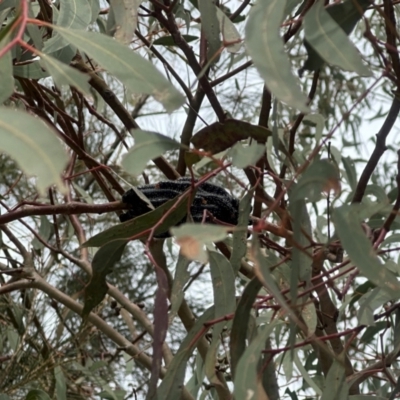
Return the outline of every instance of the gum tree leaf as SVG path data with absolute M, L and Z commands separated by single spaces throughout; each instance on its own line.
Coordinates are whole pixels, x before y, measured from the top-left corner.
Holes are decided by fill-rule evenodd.
M 175 208 L 155 231 L 155 234 L 166 232 L 169 228 L 182 220 L 185 216 L 187 212 L 187 199 L 189 195 L 189 191 L 182 199 L 178 206 L 177 204 L 178 198 L 171 199 L 159 207 L 152 211 L 112 227 L 94 236 L 82 245 L 84 247 L 99 247 L 113 240 L 120 239 L 127 239 L 153 227 L 164 215 L 167 212 L 173 207 Z M 148 235 L 148 232 L 140 236 L 142 237 Z
M 304 33 L 308 44 L 328 63 L 339 67 L 345 70 L 355 72 L 362 76 L 371 76 L 371 72 L 363 63 L 359 52 L 351 42 L 346 34 L 325 9 L 324 0 L 318 0 L 311 8 L 304 17 Z
M 90 3 L 86 0 L 60 0 L 59 14 L 55 13 L 56 19 L 55 26 L 71 29 L 85 30 L 91 22 L 92 16 L 92 11 Z M 43 51 L 48 54 L 56 51 L 67 45 L 66 40 L 57 33 L 52 38 L 47 41 Z
M 13 72 L 14 76 L 29 79 L 34 79 L 36 80 L 48 77 L 49 73 L 44 70 L 41 66 L 39 60 L 28 64 L 15 66 L 13 68 Z
M 25 400 L 51 400 L 51 399 L 48 395 L 48 394 L 43 391 L 39 389 L 33 389 L 29 391 L 25 398 Z
M 283 41 L 280 35 L 280 27 L 283 20 L 286 4 L 286 0 L 271 0 L 267 2 L 263 0 L 258 0 L 251 10 L 245 31 L 245 42 L 247 50 L 253 61 L 256 68 L 270 91 L 274 95 L 281 101 L 305 113 L 310 111 L 306 104 L 307 98 L 305 94 L 299 89 L 299 80 L 292 75 L 290 61 L 285 50 Z
M 216 7 L 216 15 L 218 19 L 220 26 L 220 30 L 222 34 L 227 51 L 231 53 L 236 53 L 240 50 L 242 46 L 241 39 L 239 32 L 234 24 L 220 8 Z
M 82 313 L 82 318 L 86 319 L 89 314 L 104 298 L 108 290 L 108 286 L 106 280 L 106 276 L 113 271 L 113 267 L 120 259 L 123 253 L 125 247 L 128 242 L 127 240 L 114 240 L 107 243 L 98 250 L 95 255 L 92 262 L 92 275 L 89 283 L 85 289 L 85 296 L 84 305 Z
M 115 22 L 115 31 L 114 35 L 115 39 L 122 43 L 126 44 L 130 43 L 134 35 L 135 30 L 137 26 L 138 16 L 138 9 L 143 0 L 111 0 L 110 3 L 114 16 Z
M 176 241 L 180 246 L 182 254 L 188 258 L 193 260 L 197 260 L 204 263 L 209 259 L 207 253 L 204 249 L 205 244 L 218 241 L 225 239 L 228 233 L 232 228 L 209 224 L 187 223 L 180 226 L 172 228 L 171 233 L 176 237 Z
M 361 222 L 357 215 L 357 205 L 345 205 L 335 209 L 334 214 L 334 221 L 337 232 L 343 247 L 348 254 L 351 260 L 359 269 L 361 273 L 377 286 L 381 288 L 389 294 L 394 299 L 398 299 L 400 295 L 400 284 L 395 275 L 382 264 L 378 258 L 370 242 L 361 227 Z
M 258 371 L 258 365 L 261 354 L 261 352 L 265 347 L 266 340 L 267 340 L 273 331 L 277 324 L 276 320 L 259 329 L 258 335 L 256 337 L 247 348 L 238 363 L 237 370 L 241 373 L 237 373 L 234 380 L 234 397 L 237 399 L 241 399 L 268 400 L 268 397 L 265 392 Z M 252 396 L 248 397 L 251 392 Z
M 238 363 L 242 356 L 245 350 L 248 328 L 251 312 L 253 308 L 253 305 L 262 286 L 260 281 L 256 276 L 247 284 L 238 303 L 232 325 L 230 340 L 229 344 L 230 348 L 232 375 L 235 378 Z
M 176 44 L 172 36 L 164 36 L 157 39 L 153 42 L 153 45 L 174 46 L 176 46 Z M 199 39 L 199 37 L 198 36 L 188 35 L 182 35 L 182 38 L 188 43 Z
M 236 143 L 229 153 L 232 157 L 232 164 L 239 168 L 244 168 L 250 165 L 254 165 L 261 157 L 265 151 L 265 146 L 254 141 L 252 141 L 250 145 L 244 145 L 241 143 Z
M 54 370 L 56 389 L 57 400 L 67 400 L 67 392 L 66 379 L 63 371 L 61 367 L 60 366 L 56 366 Z
M 265 142 L 271 134 L 269 130 L 263 127 L 257 125 L 253 125 L 244 121 L 232 119 L 227 119 L 224 123 L 216 122 L 200 130 L 192 137 L 191 141 L 197 149 L 203 149 L 214 154 L 219 153 L 229 148 L 239 141 L 252 138 L 260 142 Z
M 46 70 L 50 73 L 57 87 L 60 88 L 65 85 L 68 86 L 72 86 L 87 96 L 91 97 L 90 87 L 88 83 L 89 76 L 59 61 L 54 58 L 44 54 L 41 54 L 41 63 Z
M 174 140 L 168 137 L 155 132 L 138 130 L 132 131 L 132 134 L 135 139 L 135 144 L 124 157 L 122 163 L 123 168 L 128 172 L 136 176 L 141 174 L 150 160 L 155 158 L 167 151 L 179 148 L 180 144 Z
M 67 155 L 61 143 L 53 130 L 40 119 L 18 110 L 5 107 L 0 107 L 0 150 L 10 155 L 19 165 L 24 172 L 31 177 L 33 175 L 38 177 L 37 186 L 39 191 L 42 195 L 47 187 L 54 184 L 57 185 L 60 190 L 64 191 L 65 188 L 61 179 L 61 175 L 68 160 Z
M 291 201 L 302 200 L 307 198 L 309 201 L 314 202 L 320 200 L 324 191 L 328 193 L 332 190 L 337 194 L 340 190 L 340 179 L 338 169 L 333 163 L 328 160 L 317 160 L 312 163 L 301 176 L 298 183 L 291 194 Z
M 167 372 L 158 388 L 156 398 L 158 400 L 163 400 L 180 399 L 182 394 L 182 389 L 184 386 L 185 373 L 187 369 L 187 362 L 199 340 L 202 338 L 205 332 L 201 335 L 198 334 L 203 328 L 205 323 L 213 319 L 214 317 L 214 307 L 211 307 L 205 311 L 203 315 L 199 317 L 193 327 L 183 341 L 178 351 L 174 356 L 172 361 L 168 367 Z
M 1 87 L 0 94 L 0 104 L 3 104 L 12 94 L 14 90 L 14 79 L 12 74 L 13 70 L 12 65 L 12 55 L 11 51 L 6 52 L 0 59 L 0 83 Z M 0 44 L 0 49 L 2 49 L 9 41 L 5 38 Z
M 349 385 L 346 381 L 345 371 L 342 363 L 341 363 L 336 360 L 334 360 L 329 370 L 327 377 L 326 377 L 322 395 L 320 400 L 332 400 L 341 399 L 345 400 L 348 399 Z
M 201 27 L 203 31 L 208 43 L 207 56 L 208 60 L 212 60 L 215 62 L 220 57 L 216 56 L 221 48 L 220 31 L 220 26 L 219 21 L 217 17 L 217 9 L 212 0 L 198 0 L 198 4 L 201 17 Z
M 155 66 L 128 47 L 105 35 L 99 33 L 89 32 L 85 32 L 78 30 L 61 28 L 57 26 L 52 27 L 69 42 L 92 57 L 95 61 L 121 81 L 132 93 L 142 93 L 152 95 L 157 101 L 161 102 L 167 111 L 171 112 L 182 105 L 184 101 L 184 97 L 158 70 Z

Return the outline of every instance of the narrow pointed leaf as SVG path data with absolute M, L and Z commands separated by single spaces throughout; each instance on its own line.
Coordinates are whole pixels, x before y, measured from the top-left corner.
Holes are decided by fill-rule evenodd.
M 19 165 L 26 174 L 30 176 L 34 175 L 38 177 L 37 186 L 40 193 L 44 193 L 45 189 L 52 184 L 56 184 L 60 190 L 65 190 L 60 176 L 68 160 L 67 155 L 61 143 L 54 132 L 42 120 L 15 109 L 4 107 L 0 107 L 0 150 L 9 154 Z
M 176 206 L 177 198 L 171 199 L 159 207 L 152 211 L 117 225 L 102 232 L 94 236 L 82 245 L 84 247 L 99 247 L 110 241 L 118 239 L 127 239 L 151 228 L 173 207 L 176 207 L 168 216 L 159 227 L 155 230 L 155 234 L 164 233 L 172 226 L 181 221 L 185 216 L 187 212 L 187 199 L 189 195 L 187 193 L 178 206 Z M 144 236 L 148 235 L 148 231 L 142 235 Z
M 89 314 L 104 298 L 108 290 L 108 286 L 106 280 L 107 275 L 112 272 L 114 266 L 120 259 L 128 240 L 114 240 L 101 247 L 96 253 L 92 262 L 92 276 L 90 281 L 85 290 L 85 301 L 82 313 L 82 318 L 86 318 Z
M 138 130 L 133 130 L 132 134 L 135 139 L 135 144 L 123 158 L 122 165 L 126 171 L 136 176 L 141 174 L 150 160 L 159 156 L 167 151 L 179 148 L 180 144 L 174 140 L 168 137 L 155 132 Z
M 283 20 L 286 3 L 286 0 L 271 0 L 267 2 L 263 0 L 258 0 L 252 9 L 246 27 L 246 34 L 245 41 L 247 50 L 253 60 L 255 66 L 270 91 L 281 101 L 296 109 L 306 113 L 310 111 L 306 104 L 307 98 L 305 94 L 299 89 L 299 82 L 292 73 L 290 61 L 284 47 L 284 43 L 280 35 L 280 26 Z
M 319 0 L 307 13 L 304 19 L 304 33 L 308 44 L 313 47 L 322 58 L 328 63 L 339 67 L 345 70 L 355 72 L 363 76 L 370 76 L 371 72 L 363 63 L 360 55 L 357 50 L 341 27 L 334 20 L 325 9 L 324 0 Z
M 349 206 L 345 205 L 335 209 L 334 216 L 334 220 L 335 226 L 343 247 L 348 254 L 351 260 L 359 269 L 361 273 L 377 286 L 380 287 L 395 299 L 398 299 L 400 295 L 400 284 L 395 275 L 383 265 L 376 255 L 376 251 L 372 248 L 372 244 L 365 234 L 361 227 L 361 222 L 357 216 L 357 205 Z
M 117 78 L 133 93 L 143 93 L 152 95 L 157 100 L 161 102 L 168 112 L 171 112 L 183 104 L 184 98 L 174 87 L 158 70 L 155 66 L 128 47 L 105 35 L 99 33 L 87 32 L 71 29 L 65 29 L 55 26 L 52 27 L 69 42 L 86 53 Z

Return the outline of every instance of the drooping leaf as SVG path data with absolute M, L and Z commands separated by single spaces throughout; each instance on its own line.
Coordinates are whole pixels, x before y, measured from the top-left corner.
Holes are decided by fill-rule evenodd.
M 363 76 L 370 76 L 371 72 L 363 63 L 359 53 L 347 36 L 348 34 L 344 29 L 344 26 L 349 33 L 361 17 L 360 10 L 368 6 L 368 1 L 359 6 L 353 1 L 349 0 L 344 4 L 339 4 L 343 10 L 337 10 L 334 14 L 339 21 L 340 26 L 330 14 L 325 8 L 324 1 L 318 0 L 306 14 L 304 18 L 304 30 L 308 51 L 310 46 L 328 63 L 339 67 L 345 70 L 355 72 Z M 317 57 L 312 60 L 308 61 L 311 65 L 306 64 L 304 68 L 315 70 L 321 66 Z
M 51 399 L 47 393 L 39 389 L 33 389 L 29 391 L 25 398 L 25 400 L 51 400 Z
M 195 324 L 183 341 L 178 351 L 175 355 L 157 391 L 157 400 L 161 400 L 180 399 L 182 391 L 184 378 L 185 378 L 185 372 L 187 368 L 187 361 L 191 355 L 197 343 L 203 336 L 205 332 L 201 335 L 198 334 L 203 328 L 205 323 L 213 319 L 214 317 L 214 307 L 211 307 L 206 310 L 200 318 L 198 318 Z
M 9 154 L 19 165 L 26 174 L 31 176 L 34 175 L 38 178 L 37 185 L 39 192 L 43 193 L 46 188 L 52 184 L 56 184 L 60 190 L 65 190 L 60 176 L 68 160 L 68 159 L 61 143 L 51 128 L 40 119 L 18 110 L 6 107 L 0 107 L 0 150 Z
M 208 256 L 204 248 L 205 244 L 215 241 L 221 241 L 226 237 L 231 228 L 217 225 L 192 223 L 185 223 L 178 227 L 171 228 L 171 233 L 176 236 L 176 240 L 180 247 L 182 254 L 188 258 L 193 260 L 197 260 L 204 263 L 208 261 Z
M 143 0 L 111 0 L 110 3 L 111 8 L 114 15 L 115 25 L 115 31 L 114 35 L 115 39 L 124 44 L 129 44 L 132 40 L 135 30 L 137 26 L 138 16 L 138 9 Z
M 172 36 L 165 36 L 158 38 L 151 44 L 155 45 L 172 46 L 176 46 L 176 44 Z M 199 37 L 198 36 L 188 35 L 182 35 L 182 38 L 188 43 L 199 39 Z
M 241 38 L 240 34 L 233 22 L 228 17 L 220 8 L 216 7 L 216 14 L 220 25 L 220 29 L 227 51 L 231 53 L 236 53 L 242 48 Z
M 56 385 L 56 394 L 57 400 L 67 400 L 67 390 L 66 379 L 63 371 L 61 367 L 60 366 L 56 366 L 54 370 L 55 381 Z
M 245 146 L 241 143 L 236 143 L 229 153 L 232 157 L 232 164 L 238 168 L 244 168 L 250 165 L 256 164 L 257 162 L 265 152 L 265 146 L 256 142 L 257 141 L 252 141 L 250 145 Z
M 343 363 L 339 362 L 338 360 L 334 360 L 330 368 L 327 376 L 325 380 L 325 384 L 323 389 L 323 393 L 320 400 L 335 400 L 340 399 L 347 400 L 349 392 L 349 385 L 346 381 L 345 369 Z
M 175 208 L 167 217 L 159 227 L 155 230 L 155 234 L 163 233 L 183 219 L 187 212 L 187 200 L 189 196 L 188 192 L 182 199 L 182 200 L 176 207 L 177 198 L 171 199 L 156 209 L 140 216 L 117 225 L 102 232 L 94 236 L 82 245 L 84 247 L 99 247 L 113 240 L 120 239 L 127 239 L 149 229 L 159 222 L 164 215 L 174 207 Z M 148 232 L 142 235 L 144 236 L 148 235 Z
M 239 271 L 241 264 L 242 257 L 244 257 L 246 253 L 247 249 L 247 229 L 251 212 L 251 202 L 254 193 L 254 189 L 250 189 L 246 194 L 240 201 L 239 208 L 239 215 L 237 227 L 238 229 L 233 232 L 233 240 L 232 251 L 230 261 L 233 269 L 236 274 Z
M 291 194 L 291 201 L 295 201 L 304 199 L 308 199 L 312 202 L 320 200 L 324 191 L 328 193 L 332 190 L 337 193 L 340 191 L 340 183 L 339 172 L 336 166 L 328 160 L 317 160 L 312 163 L 301 176 L 298 183 Z
M 183 289 L 185 285 L 189 280 L 190 276 L 188 269 L 190 262 L 187 258 L 180 254 L 176 266 L 176 270 L 170 296 L 171 307 L 169 315 L 169 320 L 170 324 L 171 324 L 176 315 L 184 297 Z
M 253 308 L 253 304 L 259 292 L 262 287 L 261 283 L 257 277 L 255 277 L 246 286 L 238 303 L 232 325 L 230 341 L 230 352 L 231 360 L 232 376 L 235 377 L 238 363 L 244 352 L 250 316 L 250 314 Z
M 168 137 L 155 132 L 143 131 L 138 129 L 133 131 L 132 134 L 135 139 L 135 144 L 123 158 L 122 165 L 126 171 L 134 175 L 140 175 L 149 161 L 150 160 L 155 158 L 167 151 L 179 148 L 180 144 L 174 140 Z
M 0 96 L 0 105 L 4 103 L 12 94 L 14 90 L 14 79 L 12 75 L 13 70 L 12 67 L 12 56 L 11 51 L 6 52 L 0 59 L 0 83 L 1 87 Z M 6 38 L 0 42 L 0 50 L 9 42 Z
M 265 142 L 272 133 L 267 129 L 257 125 L 253 125 L 244 121 L 232 119 L 228 119 L 222 123 L 216 122 L 200 130 L 192 137 L 191 141 L 197 149 L 203 149 L 214 154 L 221 152 L 232 146 L 239 141 L 249 138 L 255 139 L 256 141 Z
M 201 27 L 208 42 L 207 55 L 208 60 L 214 59 L 214 63 L 218 59 L 217 55 L 221 47 L 220 32 L 220 26 L 219 21 L 217 17 L 217 9 L 214 4 L 213 0 L 198 0 L 198 4 L 201 17 Z
M 104 298 L 108 290 L 108 286 L 106 282 L 106 276 L 113 271 L 114 264 L 119 261 L 122 255 L 128 240 L 114 240 L 107 243 L 98 250 L 95 255 L 92 262 L 92 274 L 91 279 L 85 290 L 85 299 L 82 314 L 82 318 L 86 318 L 89 314 Z
M 235 293 L 235 276 L 231 265 L 224 255 L 215 251 L 208 251 L 212 281 L 215 312 L 215 319 L 226 316 L 234 312 L 236 304 Z M 208 349 L 205 362 L 205 369 L 207 377 L 214 386 L 221 384 L 216 374 L 215 364 L 217 363 L 218 349 L 220 341 L 220 336 L 227 322 L 223 321 L 213 326 L 213 333 L 212 340 Z
M 277 324 L 276 320 L 261 328 L 259 328 L 259 333 L 247 348 L 238 362 L 237 369 L 241 373 L 236 373 L 234 381 L 234 395 L 236 399 L 245 399 L 247 398 L 261 400 L 267 400 L 268 398 L 264 390 L 258 371 L 258 363 L 261 355 L 261 351 L 265 348 L 265 344 L 267 339 L 271 334 Z M 251 393 L 251 398 L 247 395 Z
M 292 73 L 290 61 L 284 47 L 284 43 L 280 35 L 280 27 L 283 20 L 286 3 L 286 0 L 271 0 L 267 2 L 262 0 L 258 0 L 251 10 L 248 21 L 246 25 L 246 32 L 245 41 L 247 50 L 251 57 L 257 70 L 263 79 L 270 92 L 277 97 L 276 98 L 294 108 L 306 113 L 310 111 L 306 104 L 307 98 L 305 94 L 299 89 L 299 82 Z
M 141 93 L 153 95 L 156 100 L 161 102 L 168 112 L 171 112 L 183 104 L 184 98 L 174 87 L 158 70 L 155 66 L 128 47 L 105 35 L 99 33 L 89 32 L 85 32 L 73 29 L 64 29 L 57 26 L 52 27 L 69 42 L 77 47 L 86 53 L 117 78 L 133 93 Z
M 86 0 L 60 0 L 59 13 L 54 12 L 56 8 L 53 8 L 53 15 L 56 19 L 55 25 L 59 28 L 74 29 L 80 30 L 81 34 L 87 28 L 91 21 L 92 16 L 90 3 Z M 53 34 L 55 35 L 47 41 L 43 50 L 47 54 L 57 51 L 67 45 L 67 41 L 58 33 Z
M 13 72 L 14 76 L 29 79 L 34 79 L 36 80 L 48 77 L 49 73 L 44 70 L 41 66 L 39 60 L 38 60 L 25 65 L 18 65 L 13 67 Z
M 335 226 L 343 247 L 348 254 L 351 260 L 359 269 L 361 273 L 376 285 L 385 291 L 395 299 L 399 298 L 400 294 L 400 284 L 395 275 L 384 266 L 377 257 L 376 252 L 361 227 L 361 222 L 357 215 L 358 206 L 355 204 L 350 206 L 346 205 L 336 208 L 334 212 L 334 220 Z
M 57 87 L 60 88 L 65 85 L 68 86 L 72 86 L 84 94 L 89 97 L 91 96 L 90 87 L 88 83 L 89 79 L 89 76 L 59 61 L 54 58 L 49 56 L 42 53 L 41 56 L 41 65 L 49 72 L 53 79 Z

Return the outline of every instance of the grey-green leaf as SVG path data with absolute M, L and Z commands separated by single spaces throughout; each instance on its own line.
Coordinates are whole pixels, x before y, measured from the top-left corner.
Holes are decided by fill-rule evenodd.
M 11 96 L 14 90 L 14 79 L 12 75 L 12 60 L 11 51 L 6 52 L 0 59 L 0 83 L 1 87 L 0 96 L 0 105 Z M 2 49 L 9 41 L 5 39 L 1 42 L 0 49 Z
M 217 13 L 216 8 L 212 0 L 198 0 L 199 10 L 201 14 L 201 26 L 208 43 L 207 58 L 209 60 L 213 59 L 215 63 L 217 56 L 221 46 L 220 35 L 220 28 L 219 21 L 217 17 Z
M 123 158 L 122 165 L 126 171 L 134 175 L 140 175 L 145 168 L 148 161 L 157 157 L 167 151 L 179 148 L 180 144 L 174 140 L 168 137 L 155 132 L 143 131 L 138 129 L 133 131 L 132 134 L 135 139 L 135 144 Z
M 286 4 L 286 0 L 271 0 L 267 2 L 262 0 L 258 0 L 252 9 L 246 27 L 245 41 L 247 50 L 253 60 L 254 64 L 269 90 L 280 100 L 297 109 L 306 113 L 310 111 L 306 104 L 307 98 L 305 94 L 301 92 L 297 78 L 292 74 L 290 61 L 284 47 L 284 43 L 280 36 L 280 26 L 283 19 Z
M 358 205 L 345 205 L 335 209 L 334 214 L 334 220 L 335 226 L 343 247 L 348 254 L 351 260 L 359 269 L 362 274 L 375 284 L 391 295 L 394 299 L 398 299 L 400 295 L 400 284 L 397 279 L 395 274 L 390 271 L 380 262 L 370 241 L 365 234 L 361 227 L 361 222 L 357 216 Z
M 337 360 L 334 360 L 326 378 L 322 396 L 320 400 L 338 400 L 336 399 L 347 400 L 348 398 L 349 386 L 346 380 L 345 372 L 343 364 Z
M 252 141 L 249 145 L 245 146 L 241 143 L 236 143 L 229 153 L 232 157 L 232 164 L 239 168 L 244 168 L 250 165 L 254 165 L 261 157 L 265 151 L 265 146 L 254 141 Z
M 0 107 L 0 150 L 5 152 L 15 159 L 25 173 L 30 176 L 35 175 L 38 179 L 37 186 L 40 193 L 44 193 L 45 189 L 51 185 L 56 184 L 61 191 L 65 188 L 61 179 L 61 175 L 68 160 L 67 155 L 63 148 L 54 131 L 40 119 L 18 110 L 6 107 Z
M 371 76 L 371 72 L 363 63 L 360 55 L 343 30 L 334 20 L 325 9 L 324 0 L 318 0 L 307 13 L 304 18 L 304 33 L 308 44 L 313 47 L 324 60 L 329 64 L 337 66 L 345 70 L 355 72 L 362 76 Z
M 182 105 L 184 101 L 184 97 L 179 92 L 158 70 L 155 66 L 128 47 L 105 35 L 99 33 L 87 32 L 71 29 L 66 29 L 55 26 L 53 28 L 68 41 L 86 53 L 117 78 L 133 93 L 143 93 L 152 95 L 156 100 L 161 102 L 168 112 L 171 112 Z
M 65 85 L 68 86 L 72 86 L 87 96 L 91 97 L 90 87 L 88 83 L 89 76 L 59 61 L 54 58 L 44 54 L 41 54 L 41 63 L 46 70 L 50 73 L 57 87 L 60 88 Z

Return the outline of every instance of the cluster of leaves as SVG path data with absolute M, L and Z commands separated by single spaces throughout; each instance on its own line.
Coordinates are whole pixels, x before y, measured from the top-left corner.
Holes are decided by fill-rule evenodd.
M 398 391 L 400 267 L 399 256 L 400 161 L 395 162 L 399 141 L 393 133 L 400 109 L 399 6 L 397 0 L 271 0 L 214 2 L 210 0 L 62 0 L 54 1 L 3 0 L 0 9 L 0 398 L 53 399 L 253 399 L 306 398 L 366 400 L 396 398 Z M 208 224 L 201 195 L 209 181 L 224 188 L 238 215 L 226 225 Z M 151 190 L 130 189 L 149 207 L 149 213 L 127 211 L 132 219 L 120 224 L 118 217 L 128 206 L 119 200 L 131 185 Z M 175 181 L 185 175 L 187 185 L 154 209 L 154 182 Z M 193 204 L 199 210 L 194 221 L 181 224 Z M 173 238 L 156 239 L 170 228 Z M 370 132 L 369 123 L 379 132 Z

